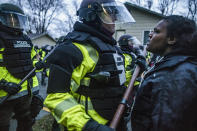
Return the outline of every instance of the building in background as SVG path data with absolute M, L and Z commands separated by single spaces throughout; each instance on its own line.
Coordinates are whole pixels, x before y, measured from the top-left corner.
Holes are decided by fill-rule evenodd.
M 44 34 L 30 34 L 29 37 L 31 38 L 32 42 L 34 45 L 38 45 L 39 48 L 44 46 L 45 45 L 49 45 L 54 46 L 56 44 L 56 40 L 47 33 L 42 33 Z
M 129 34 L 137 37 L 137 39 L 141 41 L 144 44 L 146 44 L 148 40 L 148 36 L 150 31 L 153 30 L 154 26 L 163 18 L 165 17 L 165 16 L 161 14 L 150 10 L 140 6 L 133 4 L 129 2 L 126 2 L 125 5 L 129 11 L 132 15 L 136 22 L 135 23 L 127 24 L 121 24 L 117 26 L 116 27 L 115 39 L 118 40 L 121 35 L 125 34 Z

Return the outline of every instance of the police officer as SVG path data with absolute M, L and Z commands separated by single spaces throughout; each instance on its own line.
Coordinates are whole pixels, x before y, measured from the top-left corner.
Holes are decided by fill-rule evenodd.
M 141 70 L 141 71 L 134 84 L 134 88 L 132 94 L 131 94 L 129 99 L 130 103 L 127 103 L 131 106 L 129 107 L 132 107 L 133 101 L 134 98 L 139 86 L 141 79 L 141 75 L 140 75 L 145 69 L 146 71 L 146 60 L 144 56 L 143 55 L 143 49 L 144 48 L 140 49 L 141 43 L 137 38 L 128 34 L 125 34 L 120 37 L 118 41 L 120 47 L 123 52 L 124 58 L 125 56 L 126 76 L 127 78 L 125 84 L 125 85 L 129 86 L 128 85 L 133 74 L 137 63 L 140 66 Z M 126 112 L 124 116 L 124 120 L 127 121 L 129 121 L 131 116 L 131 108 L 127 108 Z
M 80 23 L 78 20 L 74 25 L 74 31 L 69 33 L 64 39 L 62 43 L 61 42 L 47 62 L 51 62 L 48 87 L 48 95 L 45 100 L 45 104 L 50 110 L 57 122 L 65 127 L 69 130 L 99 131 L 101 130 L 106 131 L 111 131 L 112 129 L 107 126 L 111 121 L 123 94 L 125 92 L 125 88 L 124 84 L 126 80 L 125 75 L 124 58 L 121 50 L 116 46 L 116 42 L 112 36 L 115 31 L 115 23 L 121 23 L 132 22 L 134 21 L 130 14 L 122 3 L 117 2 L 113 0 L 83 0 L 78 11 L 78 15 L 80 19 Z M 124 130 L 124 126 L 122 126 L 122 121 L 119 126 L 119 130 Z
M 0 62 L 0 98 L 1 102 L 0 109 L 0 131 L 9 131 L 9 125 L 12 115 L 13 111 L 18 124 L 17 129 L 19 131 L 30 131 L 33 123 L 32 115 L 30 109 L 31 102 L 32 98 L 32 94 L 37 94 L 39 90 L 38 89 L 38 80 L 34 74 L 25 81 L 21 86 L 17 84 L 32 70 L 35 63 L 31 60 L 36 54 L 33 47 L 31 40 L 23 33 L 27 27 L 27 18 L 24 14 L 23 10 L 17 6 L 9 3 L 5 3 L 0 5 Z M 7 101 L 2 104 L 2 100 L 8 95 L 10 96 Z
M 140 46 L 142 46 L 140 41 L 135 37 L 128 34 L 124 34 L 126 35 L 123 35 L 119 38 L 118 42 L 120 47 L 123 52 L 123 54 L 125 57 L 125 65 L 127 65 L 126 71 L 127 75 L 126 76 L 130 78 L 131 78 L 132 75 L 135 68 L 136 63 L 137 64 L 141 67 L 143 71 L 146 70 L 146 60 L 144 56 L 143 55 L 143 49 L 140 49 Z M 139 82 L 136 82 L 135 84 L 136 86 L 139 85 Z M 127 82 L 125 83 L 129 84 L 129 80 L 131 79 L 127 79 Z

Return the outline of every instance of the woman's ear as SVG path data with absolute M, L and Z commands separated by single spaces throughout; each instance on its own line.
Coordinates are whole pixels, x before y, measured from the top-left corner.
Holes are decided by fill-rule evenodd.
M 171 45 L 175 44 L 176 42 L 176 38 L 174 37 L 169 37 L 168 40 L 168 44 Z

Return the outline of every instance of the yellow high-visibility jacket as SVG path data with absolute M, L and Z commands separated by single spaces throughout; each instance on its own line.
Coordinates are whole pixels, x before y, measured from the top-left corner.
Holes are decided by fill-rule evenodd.
M 121 92 L 121 95 L 125 92 L 122 93 L 126 79 L 125 72 L 125 64 L 122 53 L 119 53 L 120 48 L 115 48 L 115 46 L 108 43 L 103 42 L 102 40 L 95 37 L 88 37 L 89 35 L 84 32 L 76 32 L 74 31 L 67 35 L 68 38 L 77 38 L 78 41 L 67 42 L 60 44 L 54 52 L 50 59 L 53 61 L 50 67 L 49 81 L 48 86 L 48 95 L 44 102 L 45 105 L 50 111 L 58 123 L 62 125 L 68 129 L 66 130 L 77 131 L 81 131 L 89 120 L 92 119 L 103 125 L 107 124 L 109 122 L 103 114 L 101 117 L 101 113 L 102 112 L 98 113 L 98 107 L 96 107 L 93 98 L 86 95 L 79 94 L 79 90 L 83 88 L 83 87 L 89 90 L 88 87 L 94 88 L 90 83 L 99 77 L 90 76 L 92 72 L 93 73 L 103 67 L 101 63 L 109 70 L 111 69 L 107 64 L 108 60 L 114 62 L 112 70 L 116 70 L 112 74 L 118 79 L 121 86 L 115 89 L 117 93 Z M 102 75 L 106 75 L 106 79 L 102 79 L 104 83 L 107 78 L 107 72 L 102 72 L 103 74 L 97 76 L 103 78 Z M 92 42 L 87 42 L 83 41 L 82 43 L 78 42 L 82 39 L 91 39 Z M 105 89 L 101 88 L 104 93 L 109 88 L 105 85 Z M 101 47 L 110 50 L 100 50 L 96 47 Z M 98 92 L 94 95 L 103 95 L 102 93 Z M 118 105 L 120 101 L 113 101 Z M 113 94 L 115 92 L 109 92 L 109 95 Z M 116 83 L 118 81 L 114 81 L 110 84 Z M 61 69 L 56 71 L 55 68 Z M 116 65 L 116 69 L 114 69 L 114 65 Z M 101 54 L 100 52 L 106 52 Z M 108 53 L 112 53 L 109 56 Z M 97 88 L 101 85 L 97 85 Z M 95 45 L 95 43 L 99 43 Z M 121 98 L 121 96 L 117 96 Z M 112 51 L 113 53 L 109 52 Z M 102 100 L 105 101 L 105 99 Z
M 5 80 L 9 82 L 18 83 L 22 80 L 17 78 L 16 78 L 12 75 L 10 74 L 6 68 L 7 67 L 1 66 L 0 67 L 0 80 L 4 79 Z M 28 94 L 27 88 L 28 84 L 27 79 L 21 86 L 23 88 L 16 94 L 11 96 L 11 98 L 10 96 L 8 100 L 17 99 L 15 98 L 21 97 Z M 32 92 L 37 92 L 39 90 L 38 81 L 36 76 L 35 76 L 31 79 L 33 79 Z M 3 91 L 5 90 L 0 90 L 0 99 L 5 98 L 3 97 L 7 96 L 7 92 Z M 31 52 L 31 56 L 32 60 L 33 58 L 36 54 L 36 53 L 33 47 Z M 0 52 L 0 62 L 3 62 L 3 56 Z M 4 48 L 0 48 L 0 51 L 4 51 Z M 36 62 L 33 62 L 33 66 L 35 63 Z
M 66 93 L 50 93 L 45 100 L 44 104 L 49 108 L 52 114 L 55 118 L 57 122 L 65 126 L 69 130 L 82 130 L 84 126 L 90 118 L 94 119 L 96 121 L 101 124 L 105 124 L 109 121 L 102 117 L 94 110 L 90 97 L 88 97 L 88 103 L 86 103 L 86 97 L 75 92 L 78 90 L 78 89 L 80 85 L 88 85 L 90 81 L 90 78 L 86 77 L 85 78 L 86 74 L 93 71 L 98 61 L 99 57 L 99 55 L 96 49 L 89 45 L 84 45 L 76 43 L 72 43 L 82 52 L 83 58 L 82 63 L 73 70 L 71 79 L 71 83 L 70 87 L 71 91 Z M 88 104 L 88 114 L 86 113 L 85 108 L 86 104 Z M 128 78 L 126 79 L 131 79 L 131 74 Z M 131 70 L 126 74 L 130 74 Z
M 122 54 L 125 56 L 125 60 L 126 74 L 126 80 L 125 85 L 128 86 L 130 81 L 132 77 L 133 71 L 134 73 L 135 66 L 133 66 L 133 63 L 135 65 L 135 63 L 131 55 L 126 53 Z M 134 86 L 138 86 L 140 82 L 138 81 L 137 80 L 134 84 Z

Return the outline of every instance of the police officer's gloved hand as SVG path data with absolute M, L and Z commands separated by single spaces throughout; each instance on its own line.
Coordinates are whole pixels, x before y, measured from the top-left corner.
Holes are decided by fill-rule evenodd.
M 147 69 L 146 59 L 143 54 L 143 50 L 138 46 L 136 46 L 135 48 L 134 46 L 134 50 L 136 57 L 137 55 L 136 62 L 135 63 L 140 66 L 140 71 L 141 73 Z
M 86 123 L 86 124 L 83 129 L 83 131 L 115 131 L 115 130 L 105 125 L 100 124 L 97 122 L 91 119 Z
M 142 48 L 141 50 L 139 46 L 135 46 L 134 48 L 133 46 L 134 52 L 136 55 L 136 56 L 141 55 L 143 56 L 143 52 Z
M 138 55 L 136 60 L 136 64 L 139 65 L 140 69 L 140 72 L 142 72 L 146 70 L 147 69 L 146 58 L 142 55 Z
M 19 90 L 21 90 L 22 87 L 21 86 L 17 84 L 12 82 L 8 82 L 4 80 L 1 80 L 0 83 L 0 89 L 4 90 L 6 92 L 11 95 L 12 95 L 16 94 Z
M 40 61 L 36 63 L 35 66 L 37 70 L 41 70 L 41 69 L 46 67 L 46 63 L 41 61 Z

